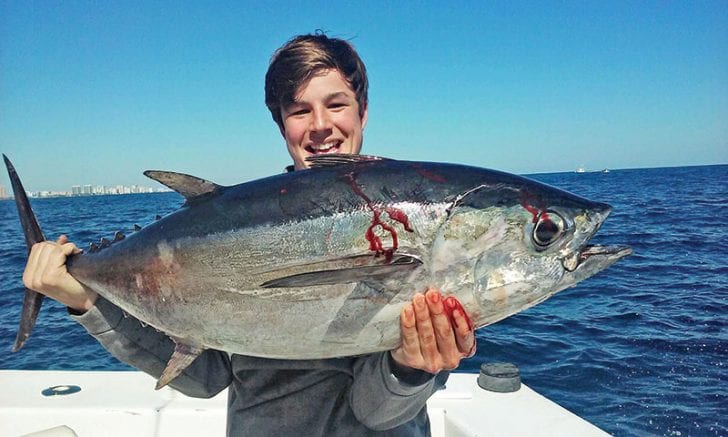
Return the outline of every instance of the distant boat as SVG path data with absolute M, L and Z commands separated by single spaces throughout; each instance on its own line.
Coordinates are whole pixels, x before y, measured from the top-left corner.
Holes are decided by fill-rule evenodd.
M 575 171 L 575 173 L 608 173 L 611 171 L 607 168 L 605 168 L 601 170 L 595 170 L 587 171 L 584 166 L 579 166 Z

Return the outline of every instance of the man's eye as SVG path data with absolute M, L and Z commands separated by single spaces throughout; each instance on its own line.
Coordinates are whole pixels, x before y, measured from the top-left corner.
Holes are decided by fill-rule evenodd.
M 306 115 L 304 114 L 308 113 L 308 111 L 307 109 L 297 109 L 299 110 L 289 111 L 289 115 L 292 116 Z

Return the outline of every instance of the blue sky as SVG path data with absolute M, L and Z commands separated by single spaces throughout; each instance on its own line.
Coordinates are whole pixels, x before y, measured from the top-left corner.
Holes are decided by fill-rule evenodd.
M 366 62 L 370 77 L 370 108 L 363 152 L 403 159 L 456 162 L 520 173 L 568 171 L 582 165 L 589 169 L 647 167 L 728 163 L 728 1 L 673 2 L 667 1 L 411 2 L 152 2 L 0 1 L 0 150 L 13 160 L 28 189 L 69 190 L 72 184 L 153 184 L 140 174 L 144 169 L 165 169 L 189 173 L 228 185 L 280 172 L 290 161 L 282 139 L 263 102 L 263 79 L 271 53 L 293 35 L 323 29 L 330 35 L 350 39 Z

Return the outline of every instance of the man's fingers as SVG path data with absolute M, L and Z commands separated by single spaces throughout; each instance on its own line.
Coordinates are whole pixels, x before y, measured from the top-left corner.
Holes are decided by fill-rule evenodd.
M 437 290 L 431 289 L 426 294 L 431 320 L 436 337 L 436 343 L 440 354 L 444 363 L 447 367 L 451 366 L 456 367 L 460 357 L 460 354 L 457 348 L 455 337 L 450 321 L 445 312 L 441 293 Z
M 37 269 L 38 260 L 42 251 L 42 243 L 35 243 L 31 248 L 27 264 L 23 273 L 23 281 L 24 285 L 28 288 L 33 289 L 33 284 Z
M 429 310 L 428 303 L 423 295 L 419 294 L 415 296 L 414 301 L 420 347 L 424 365 L 424 370 L 431 373 L 436 373 L 442 370 L 442 362 L 443 362 L 438 343 L 438 339 L 433 326 L 432 315 Z
M 55 242 L 48 241 L 36 243 L 32 246 L 23 276 L 23 281 L 25 286 L 31 289 L 42 292 L 46 292 L 51 288 L 57 286 L 61 275 L 66 274 L 65 262 L 68 255 L 75 253 L 78 249 L 73 243 L 69 243 L 66 236 L 62 236 Z
M 73 254 L 81 252 L 73 243 L 69 242 L 66 236 L 62 236 L 56 241 L 47 241 L 38 243 L 32 246 L 23 275 L 23 283 L 28 288 L 44 294 L 56 300 L 69 307 L 79 310 L 88 310 L 95 302 L 97 295 L 94 291 L 85 287 L 69 274 L 66 265 L 67 257 Z
M 457 299 L 451 296 L 444 300 L 439 290 L 431 289 L 424 294 L 416 293 L 411 302 L 404 306 L 400 315 L 400 326 L 402 342 L 400 347 L 392 351 L 392 356 L 397 363 L 404 366 L 420 369 L 433 374 L 443 370 L 456 368 L 464 356 L 472 356 L 475 350 L 475 340 L 472 325 L 464 309 Z
M 468 358 L 474 355 L 476 345 L 474 332 L 469 321 L 461 310 L 455 309 L 453 312 L 453 316 L 454 320 L 457 325 L 455 329 L 455 334 L 458 350 Z
M 52 243 L 47 243 L 42 245 L 41 251 L 36 264 L 34 274 L 34 285 L 41 291 L 43 291 L 45 285 L 47 285 L 51 276 L 51 270 L 49 270 L 49 266 L 56 264 L 54 253 L 57 249 L 56 245 Z
M 61 250 L 61 253 L 66 257 L 72 254 L 76 254 L 81 252 L 81 250 L 73 243 L 65 243 L 60 246 Z M 65 258 L 64 261 L 65 263 Z
M 63 254 L 67 256 L 73 254 L 77 254 L 83 252 L 82 250 L 77 247 L 74 243 L 69 243 L 68 237 L 65 235 L 61 235 L 56 243 L 62 248 Z
M 401 330 L 404 350 L 411 354 L 419 354 L 419 340 L 417 332 L 414 311 L 411 304 L 407 304 L 403 309 L 401 315 Z
M 436 340 L 430 317 L 429 309 L 424 296 L 418 293 L 414 298 L 414 304 L 417 328 L 421 346 L 423 353 L 426 352 L 436 351 Z
M 406 304 L 401 312 L 400 319 L 400 324 L 402 343 L 401 347 L 402 351 L 409 359 L 421 360 L 419 338 L 416 326 L 415 314 L 412 304 Z
M 420 368 L 423 362 L 420 352 L 419 339 L 416 327 L 416 320 L 413 306 L 410 302 L 402 308 L 400 315 L 401 346 L 391 352 L 393 359 L 401 365 L 414 368 Z
M 470 321 L 465 317 L 461 308 L 456 308 L 453 310 L 454 328 L 455 331 L 458 336 L 465 336 L 468 334 L 472 333 L 472 329 L 470 325 Z

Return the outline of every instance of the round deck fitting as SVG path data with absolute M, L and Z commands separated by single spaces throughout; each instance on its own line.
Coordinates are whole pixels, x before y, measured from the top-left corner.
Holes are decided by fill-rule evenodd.
M 56 396 L 73 394 L 81 391 L 80 387 L 76 385 L 56 385 L 58 386 L 53 386 L 45 389 L 41 392 L 43 396 Z
M 521 386 L 521 380 L 518 367 L 511 363 L 483 363 L 481 366 L 480 374 L 477 380 L 479 386 L 484 389 L 490 391 L 503 393 L 514 392 L 519 390 Z

